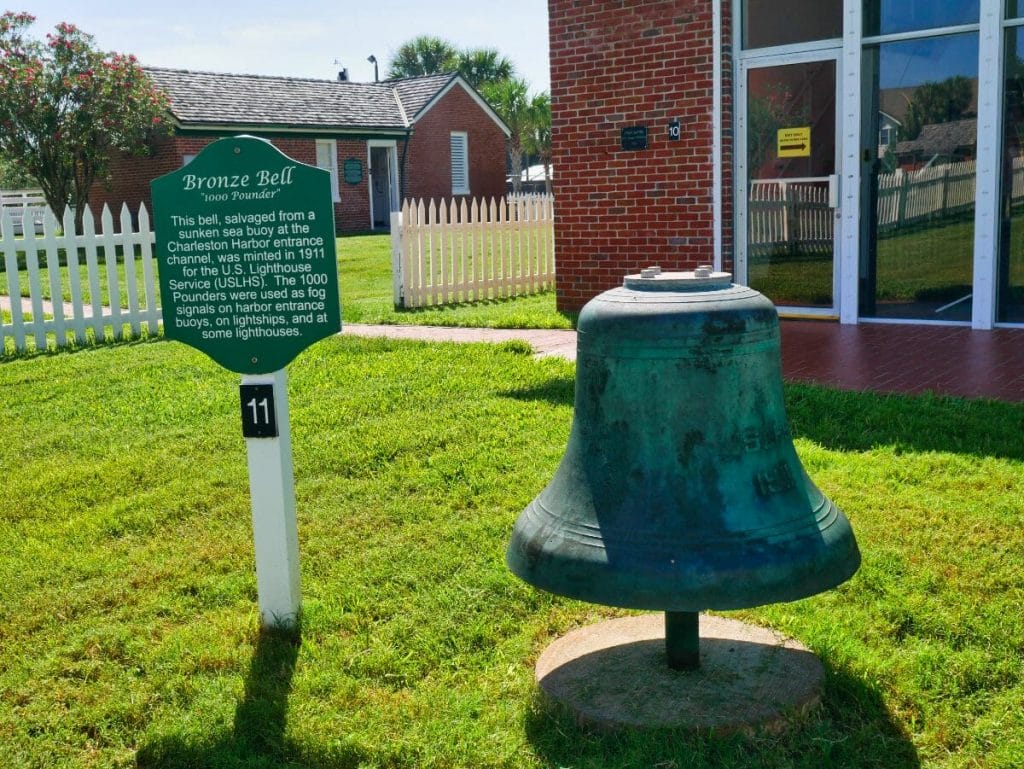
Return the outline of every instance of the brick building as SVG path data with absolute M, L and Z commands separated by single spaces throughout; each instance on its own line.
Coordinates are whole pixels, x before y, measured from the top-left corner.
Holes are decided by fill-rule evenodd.
M 108 203 L 114 211 L 126 202 L 133 211 L 143 202 L 150 204 L 149 181 L 189 162 L 204 146 L 221 137 L 242 134 L 264 137 L 295 160 L 331 170 L 337 231 L 342 232 L 389 227 L 391 214 L 404 198 L 500 197 L 505 191 L 507 126 L 460 75 L 447 74 L 370 83 L 225 74 L 146 68 L 154 83 L 169 96 L 174 130 L 170 137 L 159 142 L 148 157 L 119 157 L 113 165 L 111 186 L 95 185 L 89 200 L 95 213 Z
M 710 2 L 655 2 L 621 3 L 592 0 L 549 0 L 550 49 L 552 84 L 552 162 L 557 172 L 556 187 L 557 288 L 559 309 L 576 310 L 596 293 L 621 283 L 623 274 L 657 262 L 665 268 L 685 268 L 711 260 L 714 248 L 712 191 L 714 168 L 711 157 L 713 100 L 711 6 Z M 679 139 L 669 137 L 669 124 L 678 121 Z
M 986 0 L 945 3 L 885 3 L 873 0 L 549 0 L 559 309 L 572 310 L 645 265 L 686 270 L 707 262 L 771 297 L 782 314 L 838 319 L 842 322 L 923 322 L 968 325 L 978 329 L 1024 324 L 1024 129 L 1024 12 L 1020 4 Z M 951 149 L 931 140 L 956 135 Z

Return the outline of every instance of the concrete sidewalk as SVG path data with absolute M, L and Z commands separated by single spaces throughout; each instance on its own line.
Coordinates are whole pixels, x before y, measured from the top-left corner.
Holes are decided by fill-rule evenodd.
M 55 306 L 53 302 L 49 300 L 42 300 L 42 306 L 43 314 L 47 316 L 53 317 L 55 313 Z M 0 295 L 0 310 L 12 311 L 13 302 L 10 296 L 6 295 Z M 32 302 L 30 298 L 26 297 L 22 297 L 20 301 L 21 308 L 23 313 L 30 314 L 33 312 Z M 71 318 L 74 314 L 74 307 L 72 303 L 63 301 L 62 305 L 64 318 Z M 88 318 L 92 317 L 93 312 L 91 303 L 83 303 L 83 317 Z
M 344 324 L 343 334 L 366 337 L 379 337 L 428 341 L 483 342 L 499 343 L 511 340 L 524 340 L 534 348 L 536 357 L 560 356 L 575 361 L 576 353 L 576 331 L 564 329 L 544 330 L 532 330 L 418 326 Z M 0 294 L 0 309 L 10 311 L 13 303 L 11 297 Z M 54 303 L 45 299 L 42 303 L 43 314 L 52 317 L 54 313 Z M 25 296 L 21 301 L 22 312 L 31 314 L 33 310 L 31 300 Z M 72 318 L 74 310 L 72 303 L 63 303 L 64 318 Z M 92 317 L 92 305 L 83 305 L 84 317 Z
M 571 360 L 576 359 L 576 331 L 565 329 L 537 330 L 533 329 L 503 329 L 418 326 L 344 324 L 342 334 L 365 337 L 379 337 L 427 341 L 482 342 L 500 343 L 512 340 L 523 340 L 534 348 L 536 357 L 558 356 Z

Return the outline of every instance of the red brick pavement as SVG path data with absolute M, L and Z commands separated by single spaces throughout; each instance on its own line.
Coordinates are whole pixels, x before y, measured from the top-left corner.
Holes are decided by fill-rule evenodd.
M 976 398 L 982 397 L 1014 402 L 1024 402 L 1024 329 L 997 329 L 993 331 L 976 331 L 965 327 L 898 324 L 864 324 L 844 326 L 833 322 L 783 320 L 781 324 L 783 372 L 787 380 L 819 383 L 840 389 L 885 392 L 918 393 L 929 391 L 939 394 Z

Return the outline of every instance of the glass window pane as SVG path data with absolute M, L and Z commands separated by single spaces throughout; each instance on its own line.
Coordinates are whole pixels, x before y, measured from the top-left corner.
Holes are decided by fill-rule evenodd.
M 1024 17 L 1024 0 L 1007 0 L 1006 17 L 1010 19 Z
M 998 273 L 997 319 L 1001 322 L 1024 323 L 1024 59 L 1024 27 L 1006 30 L 1006 60 L 1004 107 L 1002 214 L 1003 222 Z
M 899 33 L 966 24 L 979 23 L 979 0 L 864 0 L 864 35 L 868 36 Z
M 778 306 L 833 308 L 834 214 L 830 204 L 830 176 L 835 173 L 836 64 L 831 60 L 750 69 L 748 74 L 746 111 L 749 183 L 747 248 L 748 256 L 748 285 L 765 294 Z
M 745 0 L 743 6 L 743 32 L 744 48 L 749 49 L 830 39 L 840 37 L 842 32 L 842 0 L 815 0 L 811 2 L 804 0 Z
M 869 219 L 865 222 L 867 254 L 862 266 L 862 315 L 879 317 L 962 321 L 971 319 L 974 233 L 978 36 L 969 34 L 896 42 L 868 48 L 865 52 L 866 115 L 873 124 L 867 135 L 877 138 L 880 144 L 865 148 L 870 164 L 866 174 Z

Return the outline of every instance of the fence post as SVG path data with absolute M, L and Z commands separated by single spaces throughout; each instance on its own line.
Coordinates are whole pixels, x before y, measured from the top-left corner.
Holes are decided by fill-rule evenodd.
M 910 185 L 910 175 L 900 169 L 896 172 L 900 173 L 900 182 L 897 193 L 896 220 L 894 229 L 899 230 L 906 217 Z
M 144 316 L 148 323 L 148 333 L 154 337 L 158 332 L 158 323 L 160 315 L 158 296 L 159 292 L 154 271 L 155 260 L 153 254 L 155 242 L 155 235 L 150 224 L 149 214 L 144 204 L 140 204 L 138 215 L 138 227 L 144 282 L 146 311 Z
M 403 219 L 401 211 L 393 211 L 390 218 L 391 230 L 391 248 L 393 283 L 393 304 L 396 309 L 404 308 L 405 304 L 404 290 L 405 280 L 403 267 L 404 263 L 403 256 L 403 233 L 402 229 Z
M 793 187 L 783 180 L 780 184 L 782 196 L 783 206 L 782 210 L 783 214 L 783 239 L 786 245 L 786 250 L 789 255 L 793 255 L 796 250 L 796 241 L 794 223 L 794 213 Z
M 0 207 L 0 244 L 7 280 L 8 292 L 11 302 L 11 321 L 9 335 L 13 338 L 16 351 L 24 350 L 26 345 L 23 305 L 21 298 L 20 275 L 18 265 L 13 216 L 11 210 Z M 0 353 L 4 353 L 6 346 L 3 333 L 0 333 Z M 3 324 L 2 317 L 0 319 L 0 328 Z
M 950 164 L 946 164 L 943 169 L 942 178 L 941 197 L 940 216 L 945 217 L 947 211 L 949 195 L 949 173 L 951 166 Z

